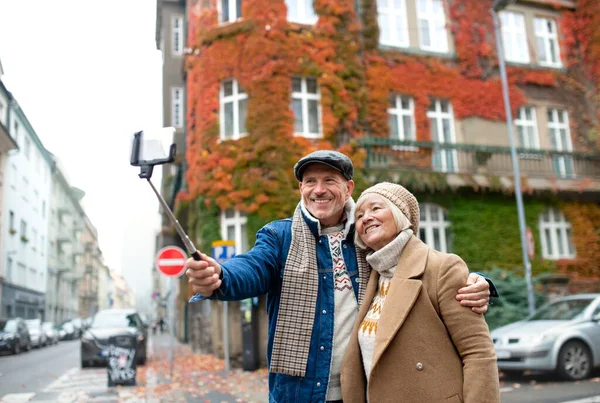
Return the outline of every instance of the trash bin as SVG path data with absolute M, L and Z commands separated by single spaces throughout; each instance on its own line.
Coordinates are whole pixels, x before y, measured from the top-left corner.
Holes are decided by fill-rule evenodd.
M 243 300 L 240 302 L 242 323 L 242 351 L 243 349 L 242 366 L 245 371 L 253 371 L 258 369 L 259 364 L 258 333 L 258 297 Z
M 107 360 L 108 384 L 109 388 L 116 385 L 130 385 L 132 386 L 136 384 L 136 369 L 137 337 L 132 334 L 124 334 L 109 337 L 108 341 Z

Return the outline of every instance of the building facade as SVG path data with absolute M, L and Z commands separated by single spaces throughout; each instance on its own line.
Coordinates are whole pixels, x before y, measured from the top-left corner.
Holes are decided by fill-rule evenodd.
M 81 190 L 70 185 L 66 172 L 57 156 L 52 156 L 54 162 L 52 176 L 53 185 L 50 212 L 49 249 L 49 273 L 47 281 L 47 296 L 46 300 L 48 319 L 53 322 L 57 323 L 79 317 L 79 294 L 84 272 L 82 257 L 85 251 L 82 236 L 85 226 L 85 214 L 80 203 L 85 193 Z
M 402 184 L 415 193 L 421 204 L 420 238 L 435 249 L 460 254 L 472 270 L 487 270 L 496 266 L 522 273 L 523 267 L 509 140 L 500 79 L 490 0 L 309 1 L 303 0 L 218 0 L 215 5 L 202 1 L 187 2 L 188 51 L 186 57 L 187 118 L 186 187 L 178 196 L 178 210 L 199 249 L 208 250 L 211 242 L 219 238 L 236 240 L 243 249 L 252 244 L 255 232 L 268 220 L 290 216 L 299 198 L 291 167 L 303 155 L 317 148 L 334 148 L 351 155 L 357 168 L 355 197 L 368 185 L 385 180 Z M 598 91 L 599 87 L 598 56 L 591 49 L 600 44 L 590 33 L 598 22 L 588 19 L 600 13 L 597 1 L 520 0 L 500 11 L 501 35 L 507 62 L 517 157 L 521 172 L 533 273 L 564 273 L 573 277 L 598 278 L 596 263 L 600 257 L 599 212 L 600 189 Z
M 8 317 L 15 316 L 26 318 L 46 318 L 45 304 L 46 284 L 48 274 L 47 257 L 48 252 L 46 243 L 48 239 L 49 208 L 51 189 L 51 158 L 15 98 L 8 92 L 8 99 L 2 101 L 7 109 L 3 127 L 7 128 L 12 138 L 19 148 L 17 152 L 10 152 L 6 158 L 3 179 L 3 210 L 2 215 L 6 220 L 2 230 L 2 266 L 4 267 L 2 291 L 2 316 Z
M 96 229 L 86 215 L 84 215 L 84 227 L 81 236 L 81 242 L 83 246 L 83 254 L 80 262 L 83 268 L 83 276 L 79 290 L 79 316 L 83 318 L 93 316 L 99 309 L 99 280 L 101 269 L 104 265 L 102 257 L 102 253 L 98 245 L 98 237 Z

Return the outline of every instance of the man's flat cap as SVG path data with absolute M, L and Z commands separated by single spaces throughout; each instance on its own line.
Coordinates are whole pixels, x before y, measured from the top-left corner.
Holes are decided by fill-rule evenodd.
M 301 158 L 294 166 L 294 175 L 301 183 L 304 171 L 309 164 L 314 163 L 320 163 L 326 165 L 339 171 L 347 180 L 351 180 L 353 177 L 353 164 L 349 157 L 339 152 L 330 150 L 318 150 Z

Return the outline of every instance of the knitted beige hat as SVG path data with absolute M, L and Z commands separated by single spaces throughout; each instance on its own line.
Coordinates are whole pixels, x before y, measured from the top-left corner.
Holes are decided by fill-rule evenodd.
M 381 182 L 363 191 L 360 197 L 361 198 L 368 194 L 378 194 L 386 198 L 399 208 L 409 221 L 412 226 L 413 233 L 418 237 L 418 229 L 420 217 L 420 211 L 418 202 L 414 195 L 401 185 L 387 182 Z

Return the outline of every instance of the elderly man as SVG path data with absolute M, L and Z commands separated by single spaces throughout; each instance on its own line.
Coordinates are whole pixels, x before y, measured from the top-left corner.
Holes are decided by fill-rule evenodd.
M 301 199 L 292 218 L 274 221 L 259 229 L 254 247 L 247 253 L 238 255 L 221 265 L 203 253 L 201 261 L 188 260 L 186 274 L 196 295 L 191 301 L 207 298 L 222 300 L 238 300 L 267 294 L 268 328 L 267 356 L 269 364 L 269 402 L 312 402 L 341 401 L 340 366 L 370 273 L 363 256 L 356 257 L 361 251 L 354 246 L 354 202 L 351 196 L 354 186 L 352 161 L 340 152 L 322 150 L 311 153 L 298 161 L 293 169 L 299 184 Z M 467 281 L 467 286 L 458 291 L 457 298 L 461 304 L 479 313 L 486 313 L 491 287 L 484 277 L 471 273 Z M 492 296 L 498 295 L 492 284 Z

